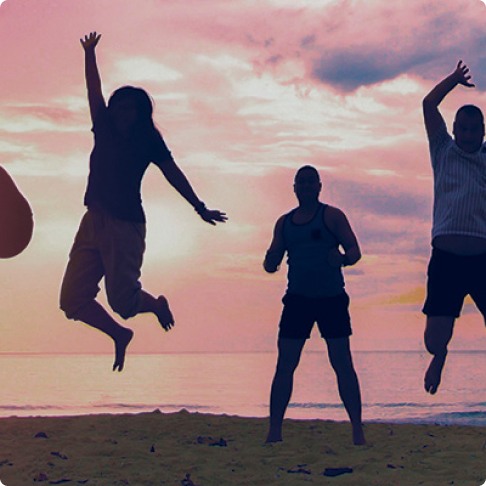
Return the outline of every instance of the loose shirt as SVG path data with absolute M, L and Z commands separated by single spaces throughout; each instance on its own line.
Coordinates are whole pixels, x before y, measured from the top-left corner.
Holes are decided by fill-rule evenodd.
M 145 215 L 142 207 L 141 190 L 141 182 L 148 165 L 152 162 L 161 168 L 166 161 L 173 159 L 161 135 L 156 130 L 148 137 L 123 137 L 116 131 L 111 122 L 107 108 L 100 111 L 96 119 L 92 130 L 94 134 L 94 146 L 90 158 L 90 170 L 84 202 L 87 207 L 97 207 L 107 211 L 113 218 L 141 223 L 145 223 Z
M 444 123 L 429 140 L 429 146 L 434 176 L 434 200 L 432 238 L 444 235 L 460 235 L 486 238 L 486 144 L 483 144 L 477 152 L 471 153 L 466 152 L 459 148 L 447 131 Z

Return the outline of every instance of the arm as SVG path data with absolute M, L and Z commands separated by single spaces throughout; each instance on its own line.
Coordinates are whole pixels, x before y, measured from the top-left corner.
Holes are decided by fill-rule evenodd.
M 331 250 L 329 257 L 329 261 L 331 265 L 340 266 L 351 266 L 357 263 L 361 258 L 361 253 L 357 239 L 344 213 L 340 210 L 334 207 L 328 206 L 324 215 L 325 223 L 334 235 L 344 250 L 344 254 L 339 251 L 339 249 Z
M 88 35 L 85 35 L 84 39 L 79 39 L 82 45 L 85 53 L 85 76 L 88 95 L 88 99 L 92 123 L 94 123 L 97 114 L 100 109 L 106 107 L 106 104 L 102 92 L 101 80 L 98 69 L 96 59 L 95 49 L 102 34 L 97 34 L 93 32 Z
M 445 78 L 436 86 L 432 90 L 423 100 L 423 111 L 425 126 L 429 140 L 444 123 L 444 121 L 438 109 L 439 105 L 448 94 L 451 91 L 459 84 L 461 84 L 467 87 L 474 87 L 475 85 L 469 82 L 471 75 L 469 75 L 469 69 L 460 60 L 457 65 L 456 70 L 451 74 Z
M 183 198 L 191 204 L 202 219 L 210 224 L 214 225 L 218 222 L 225 222 L 227 218 L 225 213 L 218 210 L 211 210 L 207 209 L 203 202 L 199 200 L 185 175 L 172 158 L 170 158 L 159 166 L 167 180 L 178 192 Z
M 283 225 L 285 216 L 281 216 L 277 221 L 274 229 L 273 238 L 269 248 L 266 253 L 264 263 L 263 261 L 263 266 L 266 272 L 270 273 L 274 273 L 278 270 L 284 255 L 286 249 L 284 240 L 283 235 Z

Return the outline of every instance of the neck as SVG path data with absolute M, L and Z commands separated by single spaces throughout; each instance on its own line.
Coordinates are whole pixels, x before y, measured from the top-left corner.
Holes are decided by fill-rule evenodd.
M 314 213 L 317 208 L 319 205 L 319 200 L 315 199 L 311 199 L 313 200 L 303 200 L 299 201 L 299 209 L 303 212 Z

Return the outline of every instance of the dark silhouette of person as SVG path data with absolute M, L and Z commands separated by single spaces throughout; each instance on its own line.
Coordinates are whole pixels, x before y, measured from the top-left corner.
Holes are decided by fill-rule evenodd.
M 27 200 L 20 191 L 12 178 L 4 168 L 0 165 L 0 258 L 4 259 L 11 258 L 20 254 L 27 247 L 31 240 L 34 226 L 33 214 L 30 206 Z
M 150 98 L 143 89 L 130 86 L 121 87 L 114 92 L 106 105 L 102 92 L 101 81 L 96 62 L 95 49 L 101 36 L 94 32 L 81 39 L 85 55 L 85 73 L 89 106 L 93 126 L 94 146 L 90 158 L 90 170 L 84 200 L 87 210 L 82 219 L 71 250 L 60 293 L 60 306 L 68 318 L 81 321 L 105 333 L 114 340 L 115 350 L 114 371 L 123 369 L 126 349 L 133 336 L 132 330 L 117 323 L 95 299 L 100 289 L 98 285 L 103 277 L 110 307 L 125 320 L 145 311 L 155 314 L 161 326 L 168 332 L 175 323 L 166 298 L 161 294 L 157 299 L 142 288 L 140 281 L 142 260 L 145 247 L 145 220 L 140 191 L 142 178 L 149 164 L 153 162 L 158 166 L 169 183 L 188 201 L 203 220 L 213 225 L 227 220 L 225 213 L 207 209 L 204 203 L 199 200 L 186 177 L 176 164 L 152 118 L 153 106 Z
M 310 336 L 313 325 L 316 321 L 321 335 L 326 342 L 330 361 L 337 378 L 339 393 L 351 422 L 354 445 L 365 444 L 361 415 L 361 400 L 358 380 L 352 361 L 349 337 L 352 333 L 348 308 L 350 299 L 344 289 L 345 284 L 341 267 L 356 264 L 361 257 L 358 241 L 345 215 L 340 209 L 320 202 L 319 197 L 322 187 L 318 172 L 313 166 L 303 166 L 295 173 L 294 190 L 299 206 L 280 217 L 276 223 L 272 240 L 264 261 L 264 269 L 271 274 L 278 270 L 285 253 L 288 257 L 288 285 L 283 301 L 284 305 L 279 327 L 277 365 L 271 388 L 270 407 L 270 421 L 267 442 L 281 441 L 283 420 L 292 392 L 294 373 L 298 365 L 305 342 Z
M 465 105 L 457 111 L 453 126 L 453 138 L 448 134 L 445 122 L 438 108 L 443 99 L 458 85 L 473 88 L 468 67 L 459 61 L 454 72 L 442 80 L 423 100 L 423 112 L 434 177 L 434 197 L 432 239 L 432 252 L 428 267 L 427 295 L 422 312 L 427 316 L 424 338 L 426 348 L 433 356 L 424 378 L 424 387 L 427 392 L 435 394 L 440 384 L 449 344 L 452 337 L 455 320 L 460 316 L 465 296 L 470 294 L 486 322 L 486 154 L 484 118 L 480 109 L 473 105 Z

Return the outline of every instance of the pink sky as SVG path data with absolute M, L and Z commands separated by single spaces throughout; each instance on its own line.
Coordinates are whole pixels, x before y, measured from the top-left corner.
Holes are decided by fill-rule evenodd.
M 0 75 L 0 163 L 9 171 L 33 206 L 36 224 L 34 239 L 28 249 L 17 258 L 0 262 L 2 275 L 0 352 L 111 352 L 112 344 L 99 334 L 65 318 L 58 308 L 58 290 L 72 241 L 84 208 L 82 204 L 92 140 L 84 83 L 81 36 L 93 30 L 103 33 L 97 53 L 106 98 L 118 85 L 133 84 L 145 87 L 156 101 L 155 118 L 170 149 L 199 195 L 211 207 L 226 210 L 231 221 L 215 228 L 203 223 L 153 167 L 144 178 L 143 195 L 148 221 L 147 249 L 142 280 L 148 292 L 166 294 L 176 317 L 176 328 L 166 335 L 151 316 L 140 316 L 127 322 L 136 332 L 130 352 L 234 351 L 273 350 L 286 280 L 286 266 L 276 275 L 266 275 L 260 266 L 277 217 L 295 206 L 291 183 L 296 169 L 305 163 L 317 166 L 325 183 L 322 199 L 345 210 L 360 241 L 364 257 L 356 267 L 346 270 L 347 289 L 351 296 L 355 349 L 422 349 L 423 317 L 420 313 L 429 251 L 432 183 L 426 140 L 421 117 L 421 100 L 436 82 L 453 70 L 460 57 L 469 65 L 478 88 L 471 90 L 459 87 L 441 107 L 449 126 L 458 106 L 470 102 L 486 107 L 484 60 L 486 6 L 479 0 L 389 2 L 385 0 L 208 0 L 202 1 L 125 0 L 6 0 L 0 7 L 0 48 L 2 64 Z M 486 341 L 482 320 L 472 305 L 467 304 L 452 347 L 484 348 Z M 313 339 L 309 347 L 319 348 L 319 339 Z

